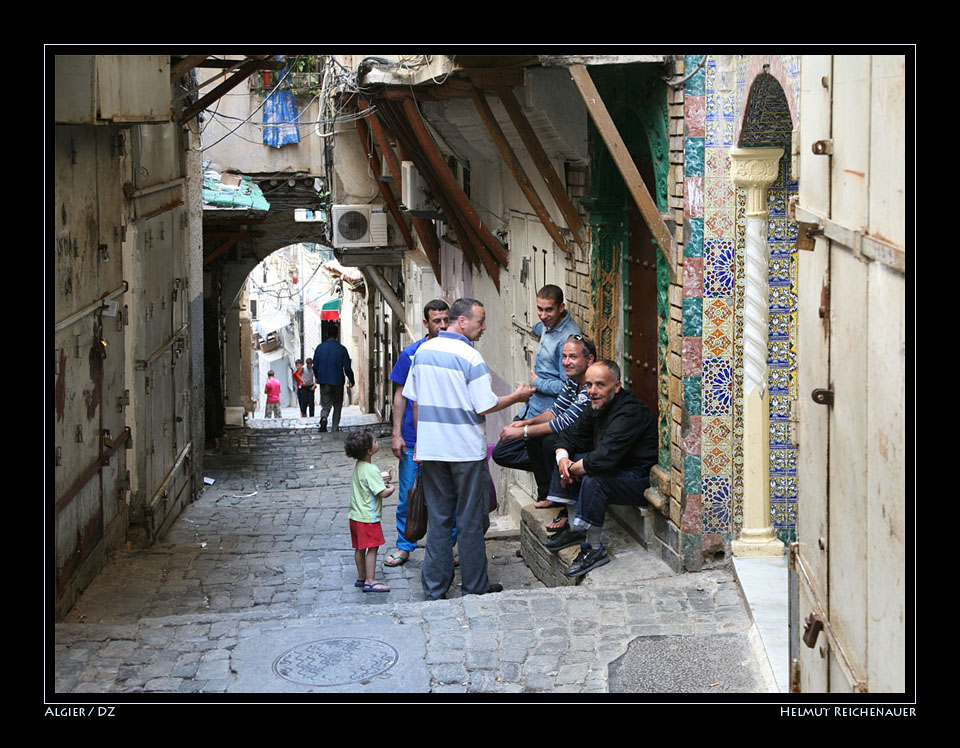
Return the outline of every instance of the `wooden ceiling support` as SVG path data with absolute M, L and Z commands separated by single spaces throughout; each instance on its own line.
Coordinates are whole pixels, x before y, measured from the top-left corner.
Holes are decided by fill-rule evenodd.
M 416 104 L 411 97 L 403 100 L 402 105 L 414 132 L 434 173 L 440 181 L 450 198 L 463 215 L 467 224 L 480 237 L 482 244 L 504 268 L 509 264 L 508 254 L 499 241 L 483 223 L 457 181 L 449 170 L 437 146 L 422 119 Z
M 485 125 L 506 164 L 512 173 L 518 185 L 543 225 L 554 241 L 563 251 L 569 254 L 571 250 L 559 228 L 553 220 L 529 179 L 512 148 L 507 140 L 488 103 L 483 92 L 479 88 L 473 87 L 473 100 L 481 119 Z
M 564 183 L 555 170 L 546 152 L 515 97 L 510 87 L 497 87 L 495 91 L 518 133 L 524 145 L 574 236 L 577 245 L 584 246 L 584 229 L 580 215 L 569 196 Z
M 587 109 L 619 170 L 627 187 L 643 218 L 668 262 L 671 281 L 675 282 L 678 249 L 675 239 L 664 222 L 619 132 L 586 68 L 582 65 L 573 65 L 568 70 L 584 101 Z
M 208 55 L 191 55 L 182 58 L 171 67 L 171 80 L 175 81 L 195 68 L 207 59 Z
M 403 159 L 412 161 L 433 195 L 440 205 L 444 216 L 453 229 L 465 258 L 472 267 L 479 268 L 482 264 L 488 271 L 499 290 L 499 269 L 489 252 L 481 249 L 475 236 L 469 230 L 453 202 L 449 198 L 422 150 L 402 106 L 399 102 L 382 100 L 378 104 L 378 112 L 382 115 L 382 119 L 398 141 Z
M 416 246 L 405 219 L 401 213 L 395 197 L 389 185 L 381 179 L 380 164 L 373 149 L 367 124 L 363 118 L 357 118 L 356 123 L 362 146 L 368 158 L 372 172 L 382 195 L 400 231 L 409 250 L 416 251 Z
M 179 119 L 181 125 L 206 108 L 213 102 L 234 88 L 256 71 L 262 60 L 258 58 L 248 60 L 242 63 L 235 74 L 183 111 Z
M 402 195 L 402 171 L 400 163 L 390 143 L 390 135 L 377 115 L 374 111 L 366 118 L 379 147 L 383 153 L 398 193 Z M 411 222 L 438 282 L 441 282 L 440 246 L 432 222 L 428 219 L 417 217 L 411 217 Z M 363 109 L 371 109 L 370 103 L 361 97 L 360 104 Z

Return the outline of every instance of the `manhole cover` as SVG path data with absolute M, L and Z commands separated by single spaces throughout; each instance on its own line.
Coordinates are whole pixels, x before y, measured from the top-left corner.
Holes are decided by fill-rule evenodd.
M 375 639 L 363 638 L 337 638 L 317 641 L 295 647 L 279 657 L 273 665 L 274 672 L 282 678 L 296 683 L 319 686 L 335 686 L 367 681 L 391 668 L 398 660 L 398 652 L 391 646 Z

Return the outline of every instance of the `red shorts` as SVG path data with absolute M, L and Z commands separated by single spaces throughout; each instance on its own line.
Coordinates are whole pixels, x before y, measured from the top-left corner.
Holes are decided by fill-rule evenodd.
M 349 521 L 351 533 L 352 544 L 354 549 L 363 549 L 377 547 L 385 544 L 380 522 L 372 523 L 359 522 L 351 519 Z

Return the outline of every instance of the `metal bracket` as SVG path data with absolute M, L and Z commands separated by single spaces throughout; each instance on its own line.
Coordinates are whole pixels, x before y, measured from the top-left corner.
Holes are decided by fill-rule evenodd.
M 815 246 L 815 237 L 820 236 L 824 234 L 824 229 L 817 223 L 798 222 L 798 234 L 796 244 L 797 250 L 814 250 Z
M 834 393 L 831 389 L 818 388 L 813 390 L 811 396 L 814 402 L 821 405 L 827 405 L 828 407 L 832 407 L 834 403 Z
M 816 155 L 833 155 L 833 139 L 824 139 L 816 141 L 812 144 L 812 152 Z

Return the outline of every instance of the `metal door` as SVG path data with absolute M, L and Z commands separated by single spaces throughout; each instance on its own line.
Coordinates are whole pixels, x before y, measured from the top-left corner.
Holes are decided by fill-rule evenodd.
M 54 355 L 54 509 L 57 615 L 72 602 L 66 590 L 85 587 L 84 562 L 102 548 L 105 537 L 115 545 L 125 532 L 126 449 L 129 444 L 123 416 L 127 401 L 124 390 L 124 283 L 120 242 L 121 231 L 119 177 L 123 137 L 115 127 L 57 126 L 55 138 L 55 188 L 53 262 L 55 316 Z
M 801 83 L 801 123 L 795 164 L 799 167 L 799 202 L 794 211 L 800 227 L 798 342 L 798 436 L 800 444 L 797 542 L 791 548 L 791 690 L 805 692 L 902 691 L 904 686 L 904 423 L 903 166 L 904 140 L 903 57 L 804 56 Z

